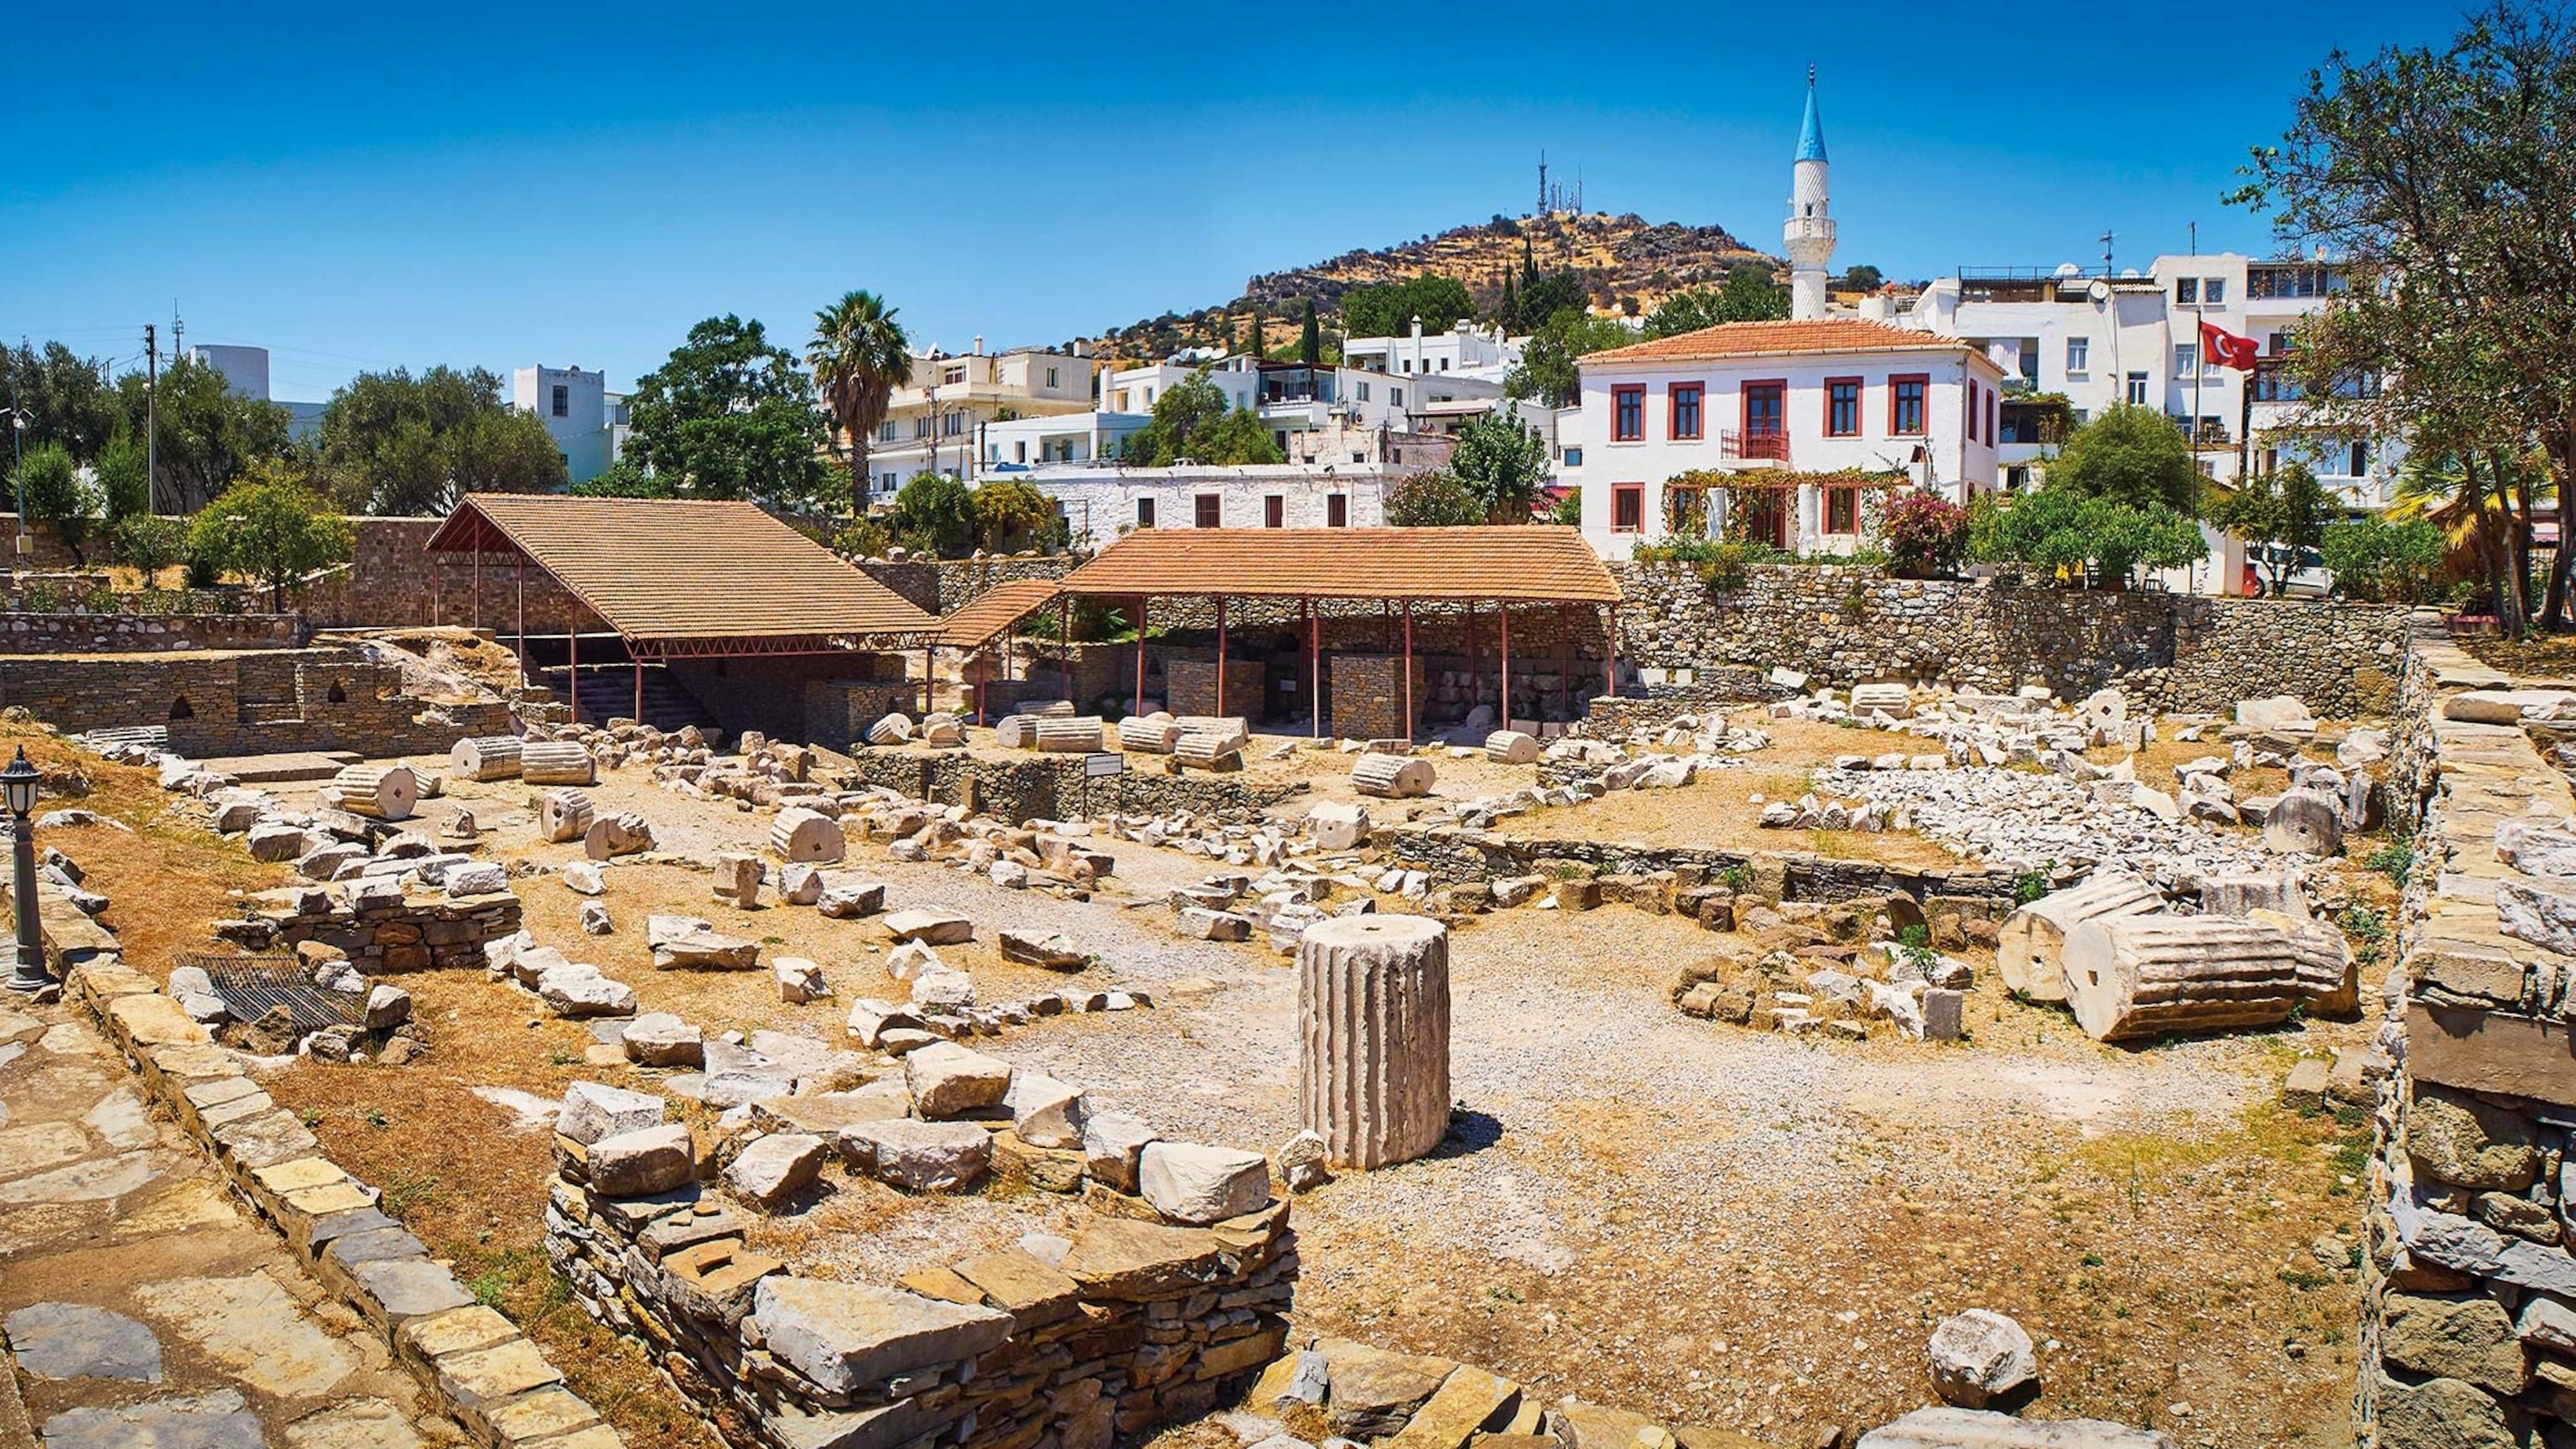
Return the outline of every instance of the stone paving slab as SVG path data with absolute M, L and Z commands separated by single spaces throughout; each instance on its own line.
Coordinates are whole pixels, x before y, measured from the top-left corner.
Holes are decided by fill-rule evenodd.
M 169 1122 L 155 1119 L 124 1062 L 74 1006 L 0 1003 L 0 1328 L 12 1372 L 0 1390 L 0 1444 L 32 1442 L 50 1449 L 125 1449 L 144 1444 L 207 1449 L 443 1449 L 466 1442 L 358 1314 L 327 1293 L 269 1229 L 236 1208 L 211 1162 Z

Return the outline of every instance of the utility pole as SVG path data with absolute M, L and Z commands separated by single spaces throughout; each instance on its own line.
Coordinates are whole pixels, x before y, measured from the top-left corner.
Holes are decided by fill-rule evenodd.
M 155 514 L 160 511 L 159 481 L 157 474 L 157 334 L 153 324 L 146 324 L 144 329 L 147 352 L 147 493 L 148 505 Z

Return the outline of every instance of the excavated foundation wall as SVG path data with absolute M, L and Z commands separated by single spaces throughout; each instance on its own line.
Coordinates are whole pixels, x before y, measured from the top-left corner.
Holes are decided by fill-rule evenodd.
M 2492 1449 L 2576 1443 L 2576 1226 L 2569 1200 L 2576 1119 L 2576 1055 L 2571 1055 L 2567 988 L 2576 945 L 2576 834 L 2563 831 L 2576 803 L 2556 751 L 2575 728 L 2520 721 L 2519 701 L 2494 695 L 2514 682 L 2454 647 L 2430 615 L 2414 620 L 2390 762 L 2392 814 L 2415 832 L 2395 968 L 2384 986 L 2392 1012 L 2381 1042 L 2398 1067 L 2380 1088 L 2370 1180 L 2364 1310 L 2355 1421 L 2363 1449 Z

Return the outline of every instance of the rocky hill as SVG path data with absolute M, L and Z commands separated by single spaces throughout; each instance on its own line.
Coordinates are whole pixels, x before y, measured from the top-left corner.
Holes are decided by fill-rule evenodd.
M 1331 330 L 1342 296 L 1352 288 L 1433 273 L 1465 283 L 1481 310 L 1495 305 L 1505 275 L 1516 275 L 1526 255 L 1543 272 L 1572 268 L 1599 307 L 1649 311 L 1671 292 L 1716 284 L 1734 266 L 1748 261 L 1780 268 L 1780 260 L 1748 247 L 1722 227 L 1648 222 L 1637 214 L 1565 213 L 1513 219 L 1501 216 L 1383 248 L 1356 249 L 1322 262 L 1251 277 L 1241 295 L 1226 302 L 1141 320 L 1091 339 L 1100 351 L 1128 360 L 1159 357 L 1188 346 L 1220 343 L 1230 327 L 1239 346 L 1256 307 L 1262 315 L 1264 345 L 1274 349 L 1295 342 L 1304 301 L 1312 297 Z

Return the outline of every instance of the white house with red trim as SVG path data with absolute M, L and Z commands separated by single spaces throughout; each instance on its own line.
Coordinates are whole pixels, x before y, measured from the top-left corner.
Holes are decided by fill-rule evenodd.
M 1803 553 L 1850 553 L 1863 543 L 1866 493 L 1910 484 L 1959 503 L 1996 487 L 2002 368 L 1974 343 L 1847 316 L 1801 320 L 1731 323 L 1586 355 L 1580 362 L 1583 528 L 1606 556 L 1624 557 L 1640 543 L 1666 538 L 1676 478 L 1741 477 L 1742 486 L 1684 487 L 1705 498 L 1704 526 L 1711 535 L 1746 536 Z

